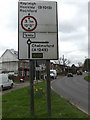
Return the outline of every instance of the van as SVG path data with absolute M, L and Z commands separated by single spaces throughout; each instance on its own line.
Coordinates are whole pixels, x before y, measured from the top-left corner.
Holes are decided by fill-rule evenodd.
M 57 77 L 57 71 L 55 70 L 50 70 L 50 77 L 54 79 L 58 78 Z
M 6 88 L 12 88 L 13 86 L 13 82 L 10 78 L 8 74 L 0 74 L 0 90 L 2 90 Z

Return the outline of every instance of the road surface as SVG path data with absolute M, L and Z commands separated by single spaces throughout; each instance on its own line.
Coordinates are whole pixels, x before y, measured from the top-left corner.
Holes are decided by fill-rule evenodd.
M 85 74 L 81 75 L 74 75 L 74 77 L 68 77 L 66 76 L 62 78 L 58 78 L 58 79 L 53 81 L 51 84 L 52 88 L 60 95 L 66 98 L 73 104 L 86 113 L 88 113 L 88 82 L 84 80 L 84 78 Z

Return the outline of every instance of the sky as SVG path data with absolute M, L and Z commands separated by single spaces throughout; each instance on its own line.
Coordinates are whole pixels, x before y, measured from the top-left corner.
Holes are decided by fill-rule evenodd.
M 58 35 L 59 53 L 59 58 L 63 56 L 64 54 L 64 57 L 71 61 L 71 64 L 78 64 L 78 62 L 84 62 L 85 58 L 88 58 L 88 0 L 56 0 L 58 4 Z M 3 54 L 6 49 L 13 49 L 18 50 L 18 0 L 2 0 L 0 3 L 0 37 L 0 56 Z

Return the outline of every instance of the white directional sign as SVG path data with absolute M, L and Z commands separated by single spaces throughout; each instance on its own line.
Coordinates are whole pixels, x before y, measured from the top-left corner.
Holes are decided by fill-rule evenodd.
M 51 1 L 24 1 L 20 0 L 18 4 L 19 8 L 18 13 L 19 11 L 19 16 L 18 25 L 19 29 L 18 30 L 19 35 L 18 39 L 18 43 L 19 59 L 58 59 L 58 29 L 57 12 L 57 2 Z

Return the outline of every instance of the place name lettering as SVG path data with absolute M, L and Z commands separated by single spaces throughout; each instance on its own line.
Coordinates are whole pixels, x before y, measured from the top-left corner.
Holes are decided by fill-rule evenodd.
M 20 7 L 19 5 L 20 9 L 20 12 L 30 12 L 28 13 L 33 12 L 31 13 L 35 12 L 36 14 L 37 10 L 36 7 L 36 3 L 34 2 L 20 2 Z
M 29 13 L 31 12 L 34 13 L 32 12 L 37 13 L 38 10 L 52 10 L 52 6 L 48 5 L 38 5 L 37 3 L 33 2 L 20 2 L 20 7 L 19 5 L 20 9 L 20 12 L 29 12 Z
M 20 2 L 20 5 L 32 5 L 33 6 L 37 4 L 34 2 Z
M 51 48 L 52 47 L 53 49 L 54 45 L 55 44 L 32 44 L 32 47 L 46 47 Z
M 54 46 L 54 44 L 32 44 L 32 51 L 35 52 L 48 52 L 49 50 L 49 48 L 53 48 Z

